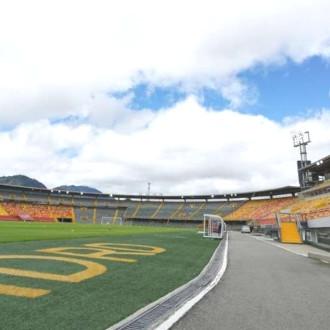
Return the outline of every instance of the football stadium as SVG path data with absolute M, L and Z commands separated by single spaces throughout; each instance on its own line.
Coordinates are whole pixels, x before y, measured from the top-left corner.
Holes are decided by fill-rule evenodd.
M 75 0 L 0 1 L 0 330 L 330 330 L 330 0 L 249 1 L 237 0 L 141 0 L 137 1 Z
M 238 272 L 235 258 L 243 258 L 244 253 L 254 253 L 249 263 L 264 262 L 263 271 L 276 261 L 278 269 L 282 267 L 282 263 L 297 261 L 302 281 L 309 280 L 310 272 L 320 272 L 322 285 L 329 285 L 330 240 L 330 155 L 311 163 L 307 158 L 306 146 L 307 142 L 302 134 L 298 143 L 302 151 L 301 158 L 297 163 L 300 186 L 288 186 L 269 190 L 230 194 L 166 196 L 89 193 L 47 189 L 1 184 L 0 189 L 0 233 L 1 249 L 0 262 L 2 327 L 6 329 L 78 328 L 83 329 L 126 329 L 181 328 L 181 322 L 192 322 L 189 317 L 179 321 L 184 314 L 210 290 L 215 286 L 226 270 L 229 244 L 229 260 L 233 259 L 231 272 Z M 278 285 L 290 286 L 290 291 L 300 280 L 285 272 L 270 272 L 278 277 Z M 302 261 L 300 256 L 287 256 L 288 252 L 274 251 L 262 252 L 266 242 L 301 255 L 309 257 L 311 261 Z M 200 327 L 209 320 L 199 316 L 198 323 L 190 327 Z M 329 299 L 328 290 L 317 293 L 317 298 Z M 211 320 L 205 328 L 214 328 L 211 311 L 204 311 Z M 314 293 L 308 285 L 301 292 L 307 291 L 313 299 Z M 246 272 L 243 265 L 248 261 L 242 259 L 241 271 Z M 324 320 L 319 320 L 321 326 L 327 319 L 327 312 Z M 327 309 L 326 300 L 320 302 Z M 296 317 L 287 317 L 291 323 Z M 219 283 L 219 294 L 223 294 Z M 284 289 L 280 287 L 277 294 Z

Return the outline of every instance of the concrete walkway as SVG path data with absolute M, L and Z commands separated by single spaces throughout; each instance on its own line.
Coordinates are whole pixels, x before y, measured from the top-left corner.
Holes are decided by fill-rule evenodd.
M 284 244 L 270 238 L 263 236 L 256 236 L 252 235 L 253 238 L 263 241 L 263 242 L 271 244 L 276 247 L 281 248 L 290 252 L 307 257 L 309 253 L 313 253 L 323 255 L 330 257 L 330 252 L 328 252 L 307 244 Z
M 230 234 L 229 249 L 229 262 L 227 271 L 217 287 L 213 290 L 175 325 L 173 329 L 201 330 L 214 329 L 254 329 L 301 329 L 329 330 L 330 326 L 330 265 L 294 254 L 249 236 L 233 232 Z

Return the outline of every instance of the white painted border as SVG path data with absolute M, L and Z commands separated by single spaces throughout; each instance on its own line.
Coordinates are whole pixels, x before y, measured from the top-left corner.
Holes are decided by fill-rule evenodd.
M 222 264 L 220 269 L 214 280 L 202 291 L 197 295 L 187 302 L 182 306 L 173 314 L 166 320 L 162 324 L 155 328 L 157 330 L 168 330 L 180 319 L 197 303 L 211 290 L 216 286 L 224 274 L 227 267 L 228 261 L 228 235 L 225 241 L 224 255 Z
M 203 269 L 198 276 L 192 279 L 188 282 L 170 292 L 164 296 L 146 306 L 135 312 L 126 318 L 111 326 L 105 330 L 116 330 L 133 320 L 155 306 L 160 304 L 179 292 L 183 290 L 206 272 L 209 265 L 213 260 L 218 250 L 221 248 L 222 242 L 225 242 L 223 262 L 222 266 L 218 274 L 215 278 L 215 280 L 221 271 L 223 272 L 218 280 L 208 291 L 209 291 L 218 283 L 226 269 L 227 265 L 228 243 L 229 235 L 227 231 L 226 239 L 221 242 L 220 243 L 212 255 L 207 265 Z M 153 329 L 158 329 L 163 323 L 159 325 L 155 325 Z M 197 303 L 207 292 L 203 296 L 198 299 L 195 303 Z M 211 286 L 214 281 L 209 285 Z M 193 306 L 192 305 L 187 311 Z M 183 313 L 181 317 L 184 315 Z M 223 266 L 224 268 L 222 271 Z

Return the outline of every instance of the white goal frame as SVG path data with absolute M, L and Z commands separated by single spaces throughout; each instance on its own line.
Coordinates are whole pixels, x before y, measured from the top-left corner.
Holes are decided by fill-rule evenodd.
M 102 216 L 101 220 L 101 224 L 108 225 L 118 224 L 121 225 L 123 224 L 123 218 L 118 216 L 113 217 L 109 216 Z
M 214 238 L 221 239 L 224 237 L 226 230 L 226 224 L 223 219 L 223 218 L 217 215 L 211 214 L 204 214 L 203 227 L 203 237 L 210 238 Z

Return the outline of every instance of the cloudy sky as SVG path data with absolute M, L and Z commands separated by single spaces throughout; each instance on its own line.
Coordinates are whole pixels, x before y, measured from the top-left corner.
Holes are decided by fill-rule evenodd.
M 296 163 L 299 152 L 292 147 L 292 133 L 310 130 L 312 141 L 309 147 L 309 156 L 313 161 L 330 154 L 330 0 L 224 1 L 201 0 L 77 1 L 19 1 L 0 1 L 0 175 L 24 174 L 38 179 L 50 187 L 65 184 L 87 184 L 106 192 L 129 193 L 145 193 L 149 181 L 153 193 L 188 194 L 248 191 L 297 184 Z

